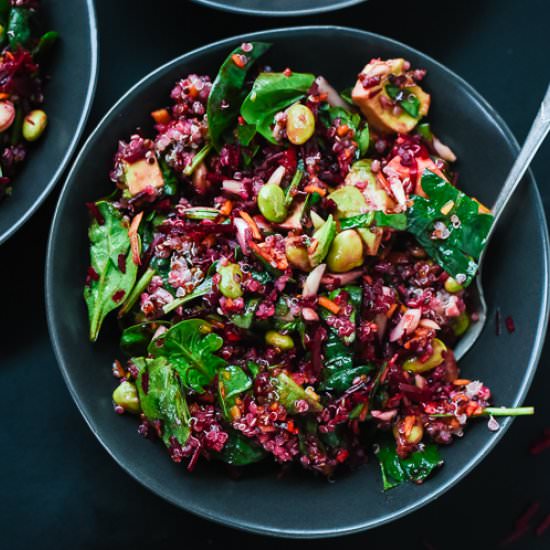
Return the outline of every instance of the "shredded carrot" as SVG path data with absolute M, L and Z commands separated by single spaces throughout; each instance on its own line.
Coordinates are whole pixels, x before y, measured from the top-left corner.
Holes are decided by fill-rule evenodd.
M 245 221 L 249 226 L 252 233 L 253 238 L 257 240 L 262 240 L 262 235 L 260 231 L 258 226 L 251 216 L 246 212 L 240 210 L 239 214 Z
M 322 197 L 326 196 L 326 192 L 327 193 L 325 189 L 318 186 L 312 184 L 305 187 L 304 190 L 307 193 L 317 193 Z
M 364 275 L 363 277 L 366 282 L 370 285 L 374 284 L 373 283 L 373 280 L 371 276 L 369 275 Z
M 343 124 L 339 126 L 337 130 L 337 135 L 340 137 L 342 137 L 346 135 L 349 131 L 349 126 L 345 124 Z
M 397 308 L 398 304 L 397 303 L 393 303 L 390 307 L 386 313 L 386 316 L 388 319 L 392 317 L 394 313 Z
M 416 417 L 412 415 L 409 415 L 405 417 L 403 427 L 403 432 L 406 438 L 409 436 L 416 421 Z
M 473 200 L 477 203 L 478 203 L 478 209 L 479 213 L 489 213 L 489 215 L 492 211 L 477 199 L 474 196 Z
M 238 406 L 234 405 L 230 410 L 231 417 L 235 420 L 239 419 L 241 416 L 241 412 Z
M 242 68 L 246 65 L 246 57 L 240 54 L 232 54 L 231 58 L 233 62 L 237 67 Z
M 310 244 L 307 250 L 308 254 L 311 256 L 316 250 L 318 248 L 319 242 L 317 239 L 312 239 Z
M 340 309 L 340 308 L 336 303 L 329 299 L 325 297 L 321 296 L 318 300 L 319 305 L 330 311 L 335 315 L 339 313 Z
M 171 119 L 170 112 L 166 109 L 161 109 L 151 112 L 151 116 L 157 124 L 167 124 Z
M 454 385 L 461 386 L 469 384 L 471 381 L 468 379 L 457 379 L 453 381 L 453 383 Z
M 225 201 L 220 209 L 221 214 L 225 216 L 229 216 L 232 210 L 233 205 L 231 200 L 227 199 Z
M 138 233 L 138 229 L 144 214 L 142 211 L 133 218 L 128 231 L 128 234 L 130 241 L 132 256 L 133 260 L 136 265 L 141 265 L 140 252 L 140 243 Z
M 7 93 L 0 93 L 0 100 L 4 100 L 9 98 L 11 96 Z

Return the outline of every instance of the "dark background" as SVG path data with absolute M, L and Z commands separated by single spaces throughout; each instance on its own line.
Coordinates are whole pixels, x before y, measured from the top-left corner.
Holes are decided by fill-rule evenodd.
M 549 425 L 550 345 L 546 346 L 527 403 L 537 407 L 537 417 L 517 420 L 490 456 L 461 483 L 432 504 L 392 524 L 346 539 L 309 542 L 279 541 L 238 532 L 202 520 L 169 505 L 147 491 L 125 474 L 100 446 L 79 415 L 62 380 L 49 344 L 44 311 L 43 268 L 48 231 L 57 196 L 55 192 L 32 220 L 0 250 L 1 351 L 0 364 L 0 548 L 108 548 L 241 546 L 330 548 L 337 544 L 372 550 L 414 549 L 495 548 L 513 530 L 515 521 L 534 502 L 541 503 L 532 525 L 537 526 L 550 511 L 549 449 L 533 457 L 528 448 Z M 460 74 L 494 105 L 522 143 L 550 79 L 550 2 L 546 0 L 463 0 L 459 2 L 395 0 L 374 0 L 343 11 L 297 19 L 265 19 L 212 11 L 185 0 L 96 0 L 101 54 L 98 89 L 88 132 L 112 104 L 130 85 L 160 64 L 188 50 L 233 34 L 281 26 L 313 24 L 336 24 L 354 26 L 396 38 L 427 53 Z M 550 139 L 538 154 L 533 167 L 548 215 L 550 211 Z M 538 538 L 532 528 L 523 538 L 505 547 L 525 549 L 549 548 L 550 530 Z M 288 502 L 300 514 L 300 502 Z M 521 299 L 521 289 L 509 289 Z

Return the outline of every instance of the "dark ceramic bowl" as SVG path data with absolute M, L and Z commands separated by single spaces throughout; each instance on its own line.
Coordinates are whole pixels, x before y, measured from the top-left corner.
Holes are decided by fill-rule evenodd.
M 366 0 L 194 0 L 195 2 L 213 8 L 233 12 L 259 16 L 301 16 L 332 11 L 352 6 L 365 1 Z
M 32 215 L 55 186 L 72 155 L 81 135 L 91 107 L 96 84 L 98 51 L 95 13 L 92 0 L 43 0 L 40 19 L 45 30 L 56 30 L 61 34 L 45 69 L 50 78 L 45 87 L 45 99 L 44 110 L 48 113 L 49 123 L 48 128 L 41 140 L 31 147 L 27 158 L 19 173 L 15 176 L 12 196 L 0 201 L 0 244 L 17 231 Z
M 114 415 L 110 396 L 115 386 L 110 367 L 114 357 L 119 356 L 116 325 L 107 323 L 97 344 L 87 341 L 87 316 L 81 293 L 88 263 L 87 216 L 84 204 L 112 191 L 107 177 L 118 140 L 129 136 L 137 126 L 150 130 L 149 112 L 166 103 L 173 83 L 188 72 L 214 74 L 229 50 L 246 40 L 266 40 L 274 43 L 267 62 L 272 66 L 324 74 L 338 88 L 349 86 L 366 61 L 374 57 L 406 56 L 414 65 L 429 69 L 425 85 L 434 96 L 430 117 L 439 136 L 458 153 L 462 187 L 488 205 L 492 203 L 519 148 L 502 119 L 467 83 L 434 60 L 398 42 L 366 32 L 339 27 L 304 27 L 269 31 L 227 39 L 183 55 L 147 76 L 126 93 L 104 118 L 85 144 L 62 191 L 51 231 L 47 261 L 46 289 L 49 327 L 54 349 L 67 385 L 84 418 L 103 446 L 128 473 L 160 496 L 189 511 L 224 524 L 261 533 L 291 537 L 323 537 L 355 532 L 385 523 L 426 505 L 464 477 L 497 443 L 511 423 L 505 419 L 498 434 L 488 431 L 485 420 L 474 424 L 463 439 L 442 451 L 447 464 L 422 486 L 406 485 L 383 494 L 377 465 L 373 462 L 350 474 L 343 475 L 332 484 L 303 471 L 277 480 L 273 469 L 256 469 L 239 480 L 231 479 L 215 465 L 203 464 L 192 474 L 170 461 L 165 449 L 136 435 L 137 420 L 129 415 L 121 417 Z M 548 238 L 542 203 L 531 175 L 520 188 L 499 227 L 483 270 L 491 320 L 497 307 L 514 318 L 518 331 L 496 337 L 494 324 L 490 321 L 478 342 L 461 363 L 464 377 L 484 380 L 493 389 L 495 403 L 516 406 L 521 404 L 534 374 L 545 332 L 548 310 Z

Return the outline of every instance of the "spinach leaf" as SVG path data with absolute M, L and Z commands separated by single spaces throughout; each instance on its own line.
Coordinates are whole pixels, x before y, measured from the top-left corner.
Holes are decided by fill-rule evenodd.
M 233 127 L 237 118 L 241 104 L 246 94 L 246 90 L 243 90 L 247 74 L 249 70 L 257 59 L 261 57 L 271 46 L 271 44 L 260 42 L 251 42 L 252 50 L 247 52 L 243 51 L 241 46 L 234 49 L 222 64 L 212 86 L 207 103 L 207 113 L 210 139 L 215 148 L 219 150 L 222 145 L 222 136 Z
M 245 124 L 237 126 L 237 135 L 240 146 L 241 145 L 244 147 L 248 147 L 256 134 L 256 129 L 255 125 L 249 124 Z
M 441 267 L 465 286 L 470 284 L 478 268 L 477 261 L 487 242 L 487 237 L 493 221 L 492 214 L 479 213 L 479 204 L 440 177 L 426 169 L 422 176 L 421 185 L 429 199 L 414 195 L 412 206 L 408 209 L 408 231 L 413 234 L 426 251 Z M 448 235 L 444 238 L 437 238 L 434 232 L 436 222 L 440 222 Z
M 235 401 L 238 396 L 248 390 L 252 385 L 252 381 L 240 366 L 230 365 L 218 371 L 218 392 L 219 400 L 226 418 L 230 418 L 230 409 L 235 405 Z
M 442 465 L 443 461 L 441 457 L 437 446 L 433 444 L 426 445 L 424 450 L 414 452 L 406 459 L 402 459 L 398 456 L 394 444 L 385 443 L 380 446 L 377 457 L 380 464 L 384 491 L 395 487 L 406 481 L 411 481 L 418 484 L 423 482 L 432 472 L 436 468 Z
M 291 414 L 300 414 L 296 408 L 296 402 L 299 400 L 305 400 L 309 405 L 308 412 L 312 412 L 316 413 L 322 411 L 323 408 L 317 399 L 316 399 L 303 388 L 294 381 L 290 376 L 283 372 L 272 379 L 273 385 L 276 387 L 279 394 L 279 401 L 286 409 Z
M 178 373 L 184 387 L 200 393 L 205 392 L 205 387 L 212 383 L 219 369 L 226 365 L 226 361 L 215 354 L 223 345 L 223 340 L 219 335 L 212 333 L 210 324 L 200 319 L 188 319 L 178 323 L 150 343 L 148 349 L 149 353 L 155 357 L 166 357 Z
M 14 49 L 20 46 L 25 46 L 31 37 L 30 19 L 32 15 L 32 11 L 25 7 L 18 7 L 16 6 L 11 9 L 9 16 L 7 35 L 10 47 Z
M 141 408 L 146 418 L 151 421 L 162 421 L 162 440 L 169 449 L 172 445 L 172 437 L 182 446 L 186 443 L 190 433 L 189 423 L 190 416 L 185 397 L 174 370 L 164 357 L 154 359 L 140 358 L 132 359 L 139 372 L 136 384 Z
M 355 138 L 359 147 L 359 159 L 365 156 L 369 147 L 370 141 L 370 137 L 369 126 L 365 120 L 362 126 L 363 118 L 357 113 L 340 107 L 330 106 L 324 103 L 319 115 L 321 120 L 328 128 L 336 118 L 340 119 L 341 123 L 346 125 L 355 132 Z
M 382 211 L 373 211 L 367 213 L 340 219 L 341 230 L 362 227 L 366 227 L 367 228 L 373 225 L 380 227 L 389 227 L 394 229 L 403 231 L 407 229 L 408 220 L 406 213 L 387 214 Z
M 251 440 L 233 430 L 228 430 L 229 437 L 221 453 L 215 453 L 214 456 L 224 462 L 234 466 L 244 466 L 261 461 L 266 455 L 265 451 Z
M 231 322 L 236 326 L 240 328 L 248 330 L 251 326 L 254 319 L 254 315 L 257 308 L 260 302 L 260 298 L 253 298 L 248 300 L 245 306 L 244 312 L 240 314 L 236 314 L 231 317 Z
M 90 329 L 89 336 L 91 341 L 96 341 L 102 324 L 107 314 L 121 305 L 124 299 L 132 289 L 135 283 L 137 274 L 137 266 L 132 259 L 128 229 L 123 223 L 121 214 L 111 203 L 104 201 L 99 201 L 96 206 L 103 223 L 94 218 L 89 229 L 91 268 L 94 274 L 90 279 L 84 290 L 84 296 L 88 309 Z
M 400 107 L 409 115 L 414 118 L 418 118 L 420 107 L 420 101 L 410 89 L 406 88 L 401 88 L 395 85 L 389 84 L 386 87 L 386 91 L 389 97 L 395 101 L 397 101 Z
M 348 389 L 352 384 L 352 383 L 355 378 L 364 374 L 369 374 L 375 370 L 375 366 L 369 364 L 354 367 L 342 368 L 334 371 L 321 383 L 320 388 L 321 390 L 342 393 Z
M 256 79 L 250 92 L 244 100 L 241 107 L 241 114 L 247 123 L 255 126 L 257 132 L 274 144 L 278 143 L 271 132 L 275 114 L 284 110 L 304 97 L 315 79 L 314 75 L 302 73 L 292 73 L 288 75 L 281 73 L 261 73 Z
M 342 288 L 338 288 L 330 292 L 328 296 L 331 301 L 334 301 L 341 293 L 343 291 L 347 293 L 349 297 L 348 299 L 349 303 L 352 307 L 352 311 L 350 315 L 349 319 L 355 326 L 358 311 L 361 305 L 362 299 L 362 292 L 361 287 L 354 285 L 348 285 Z M 342 341 L 348 346 L 354 342 L 356 337 L 356 334 L 355 330 L 352 334 L 342 337 Z M 326 320 L 331 314 L 327 309 L 321 308 L 321 317 Z M 328 331 L 336 333 L 336 331 L 331 327 Z
M 180 306 L 197 298 L 205 295 L 211 292 L 212 288 L 212 277 L 207 277 L 188 294 L 180 298 L 177 298 L 163 307 L 163 313 L 167 314 L 176 309 Z
M 165 321 L 148 321 L 133 325 L 124 329 L 121 336 L 120 345 L 122 351 L 131 357 L 139 356 L 147 354 L 147 348 L 155 332 L 160 325 L 169 326 L 169 323 Z

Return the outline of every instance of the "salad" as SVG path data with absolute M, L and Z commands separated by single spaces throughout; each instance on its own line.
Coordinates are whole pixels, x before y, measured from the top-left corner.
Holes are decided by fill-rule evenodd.
M 0 200 L 11 194 L 13 179 L 21 164 L 25 161 L 30 143 L 38 140 L 45 131 L 48 120 L 47 115 L 41 108 L 44 101 L 43 86 L 45 78 L 41 70 L 41 64 L 46 54 L 58 37 L 58 33 L 53 31 L 37 34 L 40 0 L 0 0 L 0 183 Z
M 436 137 L 427 121 L 431 97 L 423 88 L 426 72 L 403 59 L 371 59 L 360 73 L 353 88 L 338 93 L 323 76 L 264 67 L 259 60 L 270 47 L 269 43 L 244 43 L 229 54 L 214 79 L 192 73 L 174 84 L 170 104 L 151 113 L 155 128 L 150 138 L 139 132 L 118 144 L 110 177 L 115 186 L 111 195 L 87 206 L 90 213 L 90 260 L 84 291 L 89 314 L 90 340 L 96 341 L 106 316 L 117 309 L 122 359 L 114 360 L 113 373 L 120 381 L 113 394 L 115 412 L 136 414 L 141 435 L 162 441 L 173 460 L 192 470 L 200 457 L 239 467 L 270 459 L 332 476 L 337 468 L 360 466 L 374 450 L 381 467 L 384 489 L 409 480 L 420 484 L 443 461 L 438 449 L 461 436 L 470 418 L 487 417 L 492 430 L 499 428 L 494 416 L 532 414 L 532 408 L 504 409 L 491 407 L 491 390 L 481 382 L 461 376 L 452 347 L 477 316 L 468 306 L 468 285 L 473 281 L 492 220 L 491 211 L 456 188 L 455 154 Z

